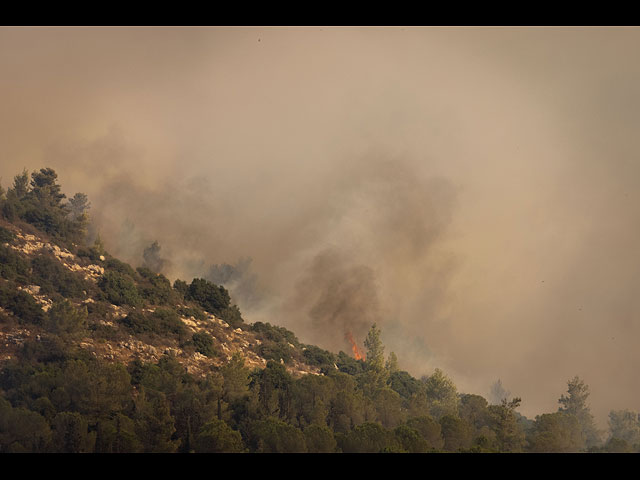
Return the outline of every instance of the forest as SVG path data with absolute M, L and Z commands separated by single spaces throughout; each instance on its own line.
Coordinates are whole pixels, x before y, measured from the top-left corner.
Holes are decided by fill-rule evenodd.
M 400 368 L 403 359 L 385 349 L 383 332 L 373 323 L 364 342 L 363 358 L 357 359 L 342 351 L 335 353 L 299 341 L 294 332 L 270 323 L 247 323 L 225 287 L 203 278 L 171 281 L 162 274 L 157 242 L 144 251 L 144 261 L 136 268 L 110 255 L 99 237 L 88 240 L 90 202 L 84 193 L 66 197 L 52 168 L 21 172 L 6 190 L 0 186 L 0 330 L 6 334 L 0 352 L 13 341 L 19 343 L 16 355 L 0 362 L 0 452 L 136 453 L 140 452 L 185 453 L 443 453 L 447 452 L 492 453 L 640 452 L 640 421 L 637 411 L 610 410 L 607 431 L 598 430 L 589 406 L 589 385 L 578 376 L 567 380 L 567 390 L 558 394 L 558 409 L 529 419 L 517 412 L 523 400 L 502 390 L 492 402 L 477 394 L 459 392 L 453 380 L 437 367 L 432 374 L 417 378 Z M 106 344 L 132 336 L 151 344 L 168 338 L 185 351 L 220 360 L 203 375 L 190 374 L 175 354 L 166 352 L 154 363 L 137 358 L 125 364 L 96 357 L 81 346 L 88 339 Z M 261 340 L 255 351 L 267 361 L 264 368 L 248 367 L 243 354 L 220 351 L 210 333 L 189 331 L 181 317 L 204 318 L 208 312 L 240 332 L 250 332 Z M 27 255 L 15 249 L 16 231 L 36 233 L 89 263 L 102 267 L 95 283 L 67 268 L 45 251 Z M 319 373 L 296 376 L 287 369 L 295 361 L 315 367 Z M 125 312 L 112 327 L 103 323 L 105 313 L 115 305 Z M 34 286 L 52 302 L 45 310 L 28 290 Z M 28 338 L 20 338 L 16 331 L 32 331 Z

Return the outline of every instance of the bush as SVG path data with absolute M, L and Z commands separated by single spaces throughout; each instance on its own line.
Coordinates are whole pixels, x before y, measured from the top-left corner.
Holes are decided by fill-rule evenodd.
M 217 317 L 218 316 L 233 328 L 240 328 L 243 326 L 244 322 L 239 309 L 236 305 L 232 305 L 234 306 L 228 307 L 217 313 Z
M 268 341 L 260 345 L 259 350 L 260 354 L 264 359 L 268 360 L 272 360 L 278 362 L 282 361 L 287 364 L 291 362 L 292 358 L 292 350 L 289 344 L 272 342 Z
M 142 299 L 134 282 L 130 276 L 116 271 L 106 271 L 104 275 L 99 279 L 98 285 L 103 291 L 110 302 L 119 306 L 123 305 L 138 306 L 142 304 Z
M 189 285 L 186 282 L 179 279 L 176 279 L 173 286 L 174 290 L 178 291 L 182 296 L 184 298 L 186 298 L 188 294 L 189 289 Z
M 173 334 L 181 336 L 185 334 L 186 329 L 179 316 L 173 309 L 157 309 L 154 313 L 148 314 L 135 310 L 129 313 L 127 316 L 120 320 L 120 323 L 136 334 L 145 333 L 152 333 L 160 335 Z
M 204 279 L 195 278 L 190 285 L 187 294 L 187 299 L 192 300 L 198 303 L 206 310 L 214 314 L 218 314 L 230 305 L 230 297 L 228 292 L 224 287 L 216 285 Z
M 0 288 L 0 306 L 10 311 L 19 319 L 20 323 L 42 324 L 44 319 L 44 312 L 40 306 L 31 295 L 23 291 L 17 289 L 15 285 L 5 283 Z
M 216 356 L 216 351 L 214 347 L 213 339 L 209 333 L 205 332 L 198 332 L 193 334 L 192 341 L 195 347 L 196 351 L 208 357 L 212 357 Z
M 314 345 L 306 345 L 304 350 L 303 355 L 307 363 L 312 366 L 323 367 L 333 367 L 336 360 L 336 356 L 332 353 Z
M 9 230 L 5 228 L 0 226 L 0 243 L 6 243 L 11 242 L 14 238 L 15 235 Z
M 298 340 L 294 333 L 283 327 L 275 326 L 269 323 L 255 322 L 250 328 L 251 331 L 256 332 L 261 339 L 268 340 L 279 343 L 290 343 L 296 346 L 300 345 Z
M 0 245 L 0 277 L 10 280 L 17 280 L 23 283 L 28 283 L 27 278 L 29 271 L 29 262 L 23 258 L 12 249 L 3 245 Z
M 132 267 L 128 264 L 121 261 L 115 258 L 111 257 L 105 261 L 105 269 L 120 273 L 120 274 L 127 275 L 132 278 L 132 279 L 136 277 L 136 273 Z
M 55 334 L 63 336 L 72 336 L 80 334 L 84 332 L 86 326 L 87 310 L 85 305 L 78 309 L 73 306 L 67 299 L 62 302 L 54 304 L 48 312 L 47 330 Z
M 41 255 L 32 260 L 33 281 L 37 284 L 41 286 L 41 291 L 46 294 L 58 293 L 64 297 L 69 298 L 79 298 L 83 297 L 85 292 L 89 291 L 93 287 L 79 273 L 71 272 L 66 268 L 57 260 L 49 256 Z
M 145 267 L 140 267 L 136 270 L 143 280 L 139 286 L 140 293 L 149 303 L 157 305 L 169 305 L 178 303 L 179 296 L 172 288 L 169 280 L 164 275 L 155 273 Z

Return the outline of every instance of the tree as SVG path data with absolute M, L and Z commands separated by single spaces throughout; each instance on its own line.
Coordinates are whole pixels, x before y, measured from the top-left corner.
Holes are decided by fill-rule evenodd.
M 488 407 L 490 424 L 491 429 L 495 432 L 496 436 L 497 445 L 501 452 L 521 452 L 525 443 L 525 434 L 516 416 L 515 410 L 520 406 L 521 398 L 515 398 L 510 401 L 503 399 L 500 405 L 492 405 Z
M 165 395 L 160 392 L 146 391 L 142 388 L 135 402 L 135 428 L 137 437 L 143 442 L 144 453 L 174 453 L 177 449 L 180 440 L 171 439 L 175 430 L 174 419 L 170 413 L 170 405 Z
M 467 420 L 477 430 L 479 430 L 489 422 L 489 416 L 488 403 L 486 399 L 479 395 L 471 394 L 463 394 L 460 396 L 459 413 L 460 418 Z
M 215 314 L 228 307 L 230 303 L 230 297 L 228 292 L 224 287 L 216 285 L 204 279 L 194 278 L 189 286 L 188 293 L 188 299 L 196 301 L 206 310 Z
M 398 360 L 396 354 L 393 352 L 391 352 L 388 357 L 385 367 L 387 371 L 390 375 L 398 371 Z
M 444 440 L 444 449 L 452 452 L 469 449 L 471 447 L 473 440 L 473 426 L 466 421 L 452 415 L 445 415 L 440 419 L 440 423 Z
M 402 407 L 402 399 L 398 393 L 387 387 L 377 390 L 374 400 L 374 404 L 377 413 L 377 417 L 382 425 L 386 428 L 394 428 L 403 422 L 406 417 L 406 413 Z
M 228 362 L 220 369 L 224 380 L 223 398 L 230 403 L 238 399 L 242 398 L 248 394 L 249 376 L 249 371 L 245 366 L 245 361 L 240 352 L 236 352 Z
M 29 190 L 29 173 L 25 168 L 22 173 L 14 177 L 14 181 L 13 186 L 7 193 L 8 196 L 12 196 L 19 200 L 23 199 L 27 194 Z
M 529 450 L 536 453 L 568 453 L 581 451 L 585 445 L 585 437 L 580 424 L 576 416 L 562 412 L 555 412 L 557 413 L 545 414 L 536 417 L 531 434 L 529 438 Z
M 589 395 L 589 388 L 577 375 L 574 378 L 568 381 L 568 395 L 562 395 L 558 401 L 561 405 L 557 411 L 570 415 L 574 415 L 577 419 L 582 429 L 585 439 L 587 448 L 597 445 L 601 442 L 600 435 L 595 425 L 594 419 L 587 404 L 587 399 Z
M 311 453 L 332 453 L 336 451 L 337 445 L 333 432 L 325 425 L 311 424 L 306 427 L 303 431 L 308 452 Z
M 411 417 L 405 424 L 410 428 L 418 432 L 425 440 L 429 448 L 437 450 L 442 448 L 444 444 L 444 439 L 442 436 L 442 429 L 440 424 L 430 416 Z
M 303 432 L 299 429 L 282 421 L 269 416 L 263 420 L 259 420 L 252 423 L 250 429 L 250 440 L 254 451 L 261 453 L 307 453 L 307 448 Z
M 365 347 L 367 351 L 366 356 L 366 364 L 368 368 L 382 371 L 384 368 L 384 347 L 380 338 L 381 333 L 374 322 L 370 329 L 364 342 Z
M 451 415 L 456 416 L 458 413 L 458 400 L 457 389 L 453 381 L 437 367 L 432 375 L 423 379 L 425 386 L 430 411 L 433 416 L 438 419 L 445 415 Z
M 61 302 L 55 303 L 48 312 L 48 316 L 47 329 L 51 332 L 64 337 L 72 338 L 82 334 L 85 330 L 86 326 L 87 312 L 86 305 L 79 308 L 74 307 L 68 299 Z
M 350 432 L 346 435 L 339 437 L 339 444 L 343 452 L 348 453 L 379 453 L 385 451 L 398 451 L 402 449 L 401 445 L 393 432 L 385 429 L 381 424 L 368 422 L 357 426 Z
M 77 221 L 86 216 L 86 213 L 90 207 L 90 203 L 86 194 L 78 192 L 73 197 L 69 199 L 69 206 L 71 219 Z
M 32 172 L 31 189 L 31 194 L 41 202 L 46 205 L 53 206 L 60 206 L 62 201 L 67 196 L 60 192 L 61 188 L 59 184 L 57 184 L 57 174 L 52 168 L 44 168 L 37 172 Z
M 609 423 L 611 438 L 615 438 L 626 441 L 631 445 L 635 445 L 640 444 L 640 420 L 638 414 L 629 410 L 612 410 L 609 414 Z
M 375 392 L 385 386 L 389 376 L 389 371 L 385 368 L 384 351 L 384 347 L 380 338 L 381 332 L 374 323 L 368 333 L 364 343 L 366 350 L 365 370 L 361 380 L 361 385 L 366 394 L 373 396 Z
M 77 412 L 60 412 L 53 420 L 53 444 L 58 452 L 65 453 L 89 453 L 93 452 L 96 437 L 95 433 L 89 433 L 87 419 Z
M 418 431 L 406 425 L 400 425 L 394 429 L 395 436 L 402 446 L 402 449 L 410 453 L 425 453 L 431 450 L 431 447 L 429 443 Z
M 213 419 L 201 428 L 196 439 L 196 452 L 201 453 L 239 453 L 245 450 L 240 433 L 231 429 L 223 420 Z

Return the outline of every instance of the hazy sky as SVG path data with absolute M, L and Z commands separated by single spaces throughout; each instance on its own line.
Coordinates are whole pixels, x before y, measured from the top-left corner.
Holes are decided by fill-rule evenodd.
M 261 320 L 290 327 L 303 342 L 346 351 L 345 330 L 350 329 L 360 344 L 373 320 L 381 327 L 387 352 L 396 351 L 400 365 L 418 377 L 440 366 L 463 391 L 486 395 L 495 379 L 523 399 L 520 411 L 528 416 L 554 411 L 568 379 L 578 374 L 591 388 L 591 407 L 603 427 L 609 409 L 640 409 L 637 336 L 640 331 L 640 174 L 640 65 L 638 28 L 16 28 L 0 28 L 0 175 L 5 189 L 22 169 L 55 168 L 65 193 L 88 193 L 95 223 L 110 252 L 139 265 L 143 248 L 157 239 L 170 263 L 165 273 L 172 279 L 203 275 L 209 265 L 249 257 L 260 302 L 242 307 L 248 322 Z

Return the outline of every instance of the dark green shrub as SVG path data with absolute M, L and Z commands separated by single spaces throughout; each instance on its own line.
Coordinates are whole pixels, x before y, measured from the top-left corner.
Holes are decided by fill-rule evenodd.
M 259 350 L 261 356 L 267 360 L 272 360 L 278 362 L 281 360 L 285 363 L 290 363 L 292 359 L 292 349 L 288 344 L 284 343 L 279 343 L 267 341 L 260 345 Z
M 0 277 L 10 280 L 16 280 L 22 283 L 27 283 L 27 276 L 29 272 L 29 262 L 12 249 L 3 245 L 0 245 Z
M 336 360 L 336 356 L 332 353 L 328 351 L 314 345 L 306 345 L 304 350 L 303 355 L 307 363 L 312 366 L 323 367 L 333 367 Z
M 136 270 L 142 279 L 138 287 L 141 292 L 142 297 L 151 304 L 158 305 L 172 305 L 178 303 L 179 299 L 179 294 L 172 289 L 170 281 L 163 274 L 157 274 L 145 267 L 140 267 Z
M 105 269 L 120 273 L 120 274 L 127 275 L 133 279 L 136 278 L 136 273 L 134 269 L 130 265 L 119 260 L 115 258 L 111 257 L 105 261 Z
M 216 315 L 223 320 L 233 328 L 240 328 L 244 325 L 244 321 L 241 315 L 239 308 L 235 305 L 225 308 L 217 313 Z
M 0 226 L 0 243 L 6 243 L 10 242 L 14 239 L 15 235 L 9 230 L 5 228 Z
M 186 328 L 178 315 L 174 310 L 168 309 L 158 309 L 152 313 L 146 313 L 135 310 L 129 313 L 127 316 L 120 320 L 121 324 L 136 334 L 145 333 L 152 333 L 160 335 L 173 334 L 181 336 L 186 333 Z
M 116 305 L 123 305 L 138 306 L 142 304 L 142 299 L 134 282 L 130 276 L 116 271 L 106 271 L 104 275 L 100 278 L 98 285 L 106 295 L 107 300 Z
M 208 357 L 214 357 L 217 353 L 214 347 L 213 339 L 209 333 L 205 332 L 198 332 L 193 334 L 192 341 L 195 347 L 196 351 Z
M 189 289 L 189 285 L 186 282 L 179 279 L 176 279 L 173 285 L 173 288 L 181 294 L 184 299 L 188 294 Z
M 19 319 L 20 323 L 42 324 L 44 319 L 44 312 L 40 306 L 31 295 L 26 292 L 17 289 L 14 284 L 3 283 L 0 287 L 0 306 L 10 311 Z
M 92 285 L 87 282 L 80 273 L 70 271 L 61 264 L 58 260 L 46 255 L 39 255 L 33 259 L 31 263 L 34 282 L 41 286 L 42 293 L 51 295 L 54 291 L 67 298 L 82 298 L 86 292 L 90 290 Z
M 296 346 L 300 345 L 298 340 L 294 333 L 283 327 L 276 326 L 269 323 L 255 322 L 250 328 L 250 330 L 257 333 L 261 339 L 281 343 L 290 343 Z
M 228 291 L 222 286 L 218 286 L 204 279 L 195 278 L 189 286 L 187 294 L 187 299 L 192 300 L 198 303 L 206 310 L 214 314 L 218 313 L 230 306 L 230 297 Z

